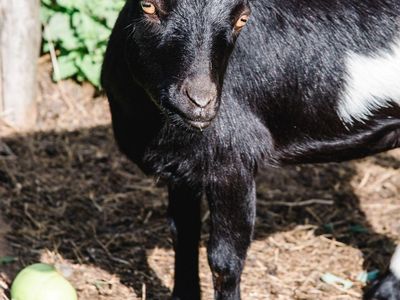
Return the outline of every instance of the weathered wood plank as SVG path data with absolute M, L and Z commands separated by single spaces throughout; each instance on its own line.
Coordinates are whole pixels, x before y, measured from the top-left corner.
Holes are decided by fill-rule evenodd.
M 28 128 L 35 123 L 37 111 L 36 104 L 36 93 L 37 85 L 36 81 L 37 63 L 37 59 L 39 55 L 41 30 L 39 18 L 39 0 L 0 0 L 0 83 L 1 117 L 11 125 L 20 128 Z
M 2 81 L 3 76 L 2 73 L 3 75 L 2 69 L 3 71 L 2 64 L 2 55 L 0 55 L 0 120 L 2 117 L 2 113 L 4 112 L 3 103 L 4 102 L 3 97 L 3 79 Z M 5 11 L 4 6 L 4 1 L 2 0 L 0 0 L 0 47 L 2 44 L 1 39 L 3 27 Z

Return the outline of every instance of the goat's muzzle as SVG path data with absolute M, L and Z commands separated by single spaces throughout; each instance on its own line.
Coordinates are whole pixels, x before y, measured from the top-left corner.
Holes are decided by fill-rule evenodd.
M 209 76 L 201 75 L 200 76 L 188 77 L 184 82 L 181 88 L 182 99 L 180 100 L 186 102 L 181 104 L 181 110 L 184 114 L 183 119 L 191 126 L 201 129 L 208 127 L 215 116 L 217 111 L 217 85 L 210 80 Z

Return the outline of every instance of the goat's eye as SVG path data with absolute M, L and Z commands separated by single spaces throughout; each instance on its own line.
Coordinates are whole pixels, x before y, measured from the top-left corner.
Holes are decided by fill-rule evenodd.
M 156 13 L 156 9 L 155 5 L 149 2 L 145 1 L 141 1 L 140 3 L 141 7 L 144 12 L 145 13 L 150 15 L 154 15 Z
M 245 14 L 243 16 L 242 14 L 236 22 L 234 26 L 234 28 L 236 31 L 240 31 L 246 24 L 249 18 L 249 15 Z

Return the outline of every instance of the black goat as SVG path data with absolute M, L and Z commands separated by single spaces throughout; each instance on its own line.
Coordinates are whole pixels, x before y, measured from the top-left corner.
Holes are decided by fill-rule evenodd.
M 169 181 L 169 213 L 176 254 L 173 299 L 200 300 L 198 269 L 198 248 L 200 225 L 199 205 L 203 194 L 207 197 L 211 215 L 211 228 L 208 256 L 214 282 L 216 299 L 240 299 L 240 278 L 247 250 L 251 242 L 255 217 L 255 174 L 260 166 L 350 160 L 400 146 L 400 0 L 128 0 L 118 20 L 110 40 L 104 64 L 102 81 L 109 98 L 115 135 L 121 150 L 147 173 L 162 176 Z M 400 299 L 400 260 L 394 256 L 391 272 L 368 296 L 377 299 Z

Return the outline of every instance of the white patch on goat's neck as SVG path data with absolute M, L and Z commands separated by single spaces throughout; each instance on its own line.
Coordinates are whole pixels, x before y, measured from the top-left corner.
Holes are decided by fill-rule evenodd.
M 397 246 L 396 250 L 391 259 L 390 266 L 390 270 L 395 277 L 400 280 L 400 246 Z
M 362 121 L 371 117 L 376 109 L 384 107 L 394 103 L 400 104 L 400 38 L 395 41 L 389 50 L 383 51 L 383 50 L 371 55 L 361 55 L 352 53 L 347 56 L 346 61 L 346 68 L 347 76 L 344 90 L 339 101 L 338 114 L 345 123 L 352 124 L 355 120 Z

